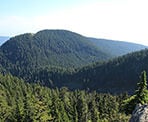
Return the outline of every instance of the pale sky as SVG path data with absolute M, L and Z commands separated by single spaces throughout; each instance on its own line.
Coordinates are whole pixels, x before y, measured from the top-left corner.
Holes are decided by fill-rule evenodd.
M 125 41 L 133 42 L 148 45 L 148 0 L 0 0 L 0 36 L 13 36 L 21 34 L 30 32 L 31 33 L 35 33 L 38 31 L 45 29 L 64 29 L 76 32 L 85 36 L 92 37 L 109 39 Z

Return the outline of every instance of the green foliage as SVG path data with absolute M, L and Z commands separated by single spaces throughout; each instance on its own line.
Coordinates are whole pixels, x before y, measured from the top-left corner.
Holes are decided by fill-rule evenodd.
M 137 89 L 135 93 L 136 97 L 135 98 L 138 104 L 139 103 L 144 104 L 148 102 L 148 95 L 147 86 L 147 82 L 146 78 L 147 80 L 146 73 L 144 70 L 141 74 L 140 81 L 137 85 Z
M 129 54 L 125 56 L 106 62 L 100 63 L 103 61 L 112 57 L 115 52 L 120 52 L 121 43 L 113 48 L 113 44 L 118 42 L 102 40 L 100 46 L 100 40 L 98 40 L 100 47 L 99 48 L 90 41 L 91 39 L 69 31 L 61 30 L 44 30 L 33 34 L 27 33 L 11 38 L 4 44 L 0 48 L 0 72 L 4 74 L 9 73 L 13 75 L 23 79 L 28 82 L 38 82 L 43 85 L 53 88 L 66 86 L 70 89 L 84 89 L 97 90 L 101 92 L 119 93 L 127 91 L 132 93 L 135 88 L 137 79 L 137 73 L 144 69 L 148 70 L 148 65 L 146 65 L 147 59 L 147 50 L 142 51 L 135 53 Z M 99 62 L 89 66 L 81 69 L 82 66 L 91 64 L 97 61 Z M 125 47 L 129 47 L 128 43 Z M 74 69 L 78 67 L 80 69 Z M 139 50 L 139 48 L 135 45 Z
M 146 73 L 144 70 L 141 74 L 140 79 L 140 80 L 137 84 L 137 90 L 136 90 L 134 95 L 127 99 L 123 102 L 123 106 L 122 107 L 124 112 L 125 110 L 126 114 L 131 114 L 134 109 L 135 109 L 136 105 L 140 103 L 141 104 L 143 104 L 148 103 L 148 96 L 147 83 L 146 78 L 147 80 Z
M 99 62 L 93 65 L 91 65 L 87 67 L 85 67 L 75 72 L 71 75 L 68 75 L 68 79 L 71 79 L 71 82 L 69 83 L 73 84 L 69 86 L 65 83 L 69 88 L 73 88 L 74 87 L 76 82 L 79 82 L 79 86 L 77 86 L 77 88 L 94 90 L 98 90 L 98 92 L 102 92 L 117 93 L 129 92 L 127 93 L 133 94 L 134 91 L 136 87 L 137 82 L 139 78 L 139 72 L 142 72 L 145 68 L 145 71 L 148 71 L 148 64 L 147 66 L 148 58 L 148 50 L 146 49 L 144 50 L 126 55 L 106 62 L 101 63 Z M 63 82 L 62 78 L 61 79 Z
M 65 86 L 61 89 L 52 89 L 45 87 L 43 87 L 38 84 L 29 84 L 17 78 L 10 75 L 0 75 L 0 121 L 3 122 L 44 122 L 48 121 L 59 122 L 83 122 L 81 121 L 88 122 L 115 122 L 126 121 L 129 117 L 119 112 L 119 102 L 121 97 L 117 96 L 113 96 L 109 94 L 101 94 L 94 92 L 79 91 L 79 90 L 74 91 L 70 91 Z
M 64 122 L 66 121 L 73 122 L 110 122 L 127 121 L 129 117 L 120 111 L 122 100 L 128 97 L 123 95 L 119 96 L 114 96 L 110 94 L 99 94 L 95 92 L 89 92 L 97 89 L 97 92 L 101 92 L 120 93 L 126 91 L 132 93 L 135 88 L 136 82 L 138 78 L 136 75 L 144 69 L 148 72 L 148 67 L 147 63 L 148 59 L 147 55 L 148 51 L 147 49 L 139 52 L 129 54 L 125 56 L 114 59 L 107 62 L 98 62 L 83 68 L 80 67 L 99 60 L 101 61 L 113 57 L 111 55 L 98 48 L 89 42 L 88 38 L 82 36 L 68 31 L 54 30 L 46 30 L 33 34 L 24 34 L 10 39 L 10 40 L 0 47 L 0 72 L 3 74 L 7 74 L 11 73 L 11 75 L 0 75 L 0 121 L 16 122 L 31 121 L 43 121 Z M 131 113 L 137 103 L 147 103 L 148 99 L 148 94 L 146 80 L 146 74 L 144 71 L 137 86 L 137 90 L 133 96 L 125 100 L 123 106 L 126 114 Z M 31 83 L 33 82 L 38 84 L 32 84 L 24 83 L 24 81 L 12 76 L 13 75 L 24 79 L 26 81 Z M 76 90 L 74 89 L 84 89 L 85 91 Z M 47 86 L 51 88 L 42 87 L 44 86 Z M 75 90 L 70 92 L 69 89 Z
M 127 114 L 131 114 L 133 110 L 134 110 L 137 103 L 135 101 L 135 96 L 132 96 L 128 98 L 129 99 L 124 100 L 121 107 L 122 107 L 121 110 L 122 111 L 126 113 Z
M 68 68 L 69 67 L 74 68 L 83 66 L 99 60 L 105 60 L 111 57 L 104 52 L 99 50 L 95 45 L 91 44 L 87 38 L 75 33 L 69 31 L 61 30 L 44 30 L 39 32 L 35 34 L 29 34 L 31 33 L 24 34 L 11 38 L 4 44 L 0 47 L 0 51 L 3 55 L 3 60 L 0 62 L 2 66 L 10 72 L 16 75 L 20 75 L 25 72 L 29 72 L 29 70 L 34 70 L 35 68 L 39 68 L 49 66 L 64 67 Z
M 148 70 L 148 66 L 147 64 L 148 58 L 147 54 L 148 50 L 145 50 L 138 52 L 126 55 L 127 56 L 119 57 L 119 58 L 102 63 L 100 62 L 96 64 L 92 65 L 79 69 L 69 69 L 58 67 L 53 67 L 51 66 L 44 68 L 37 69 L 31 73 L 30 70 L 25 72 L 23 76 L 20 77 L 24 78 L 27 81 L 31 81 L 36 82 L 40 81 L 41 84 L 52 88 L 65 86 L 69 88 L 70 89 L 83 89 L 88 90 L 86 89 L 92 90 L 96 90 L 99 92 L 107 92 L 120 94 L 119 93 L 127 92 L 131 94 L 133 94 L 134 91 L 136 87 L 137 82 L 139 78 L 138 73 L 142 71 L 144 68 L 147 72 Z

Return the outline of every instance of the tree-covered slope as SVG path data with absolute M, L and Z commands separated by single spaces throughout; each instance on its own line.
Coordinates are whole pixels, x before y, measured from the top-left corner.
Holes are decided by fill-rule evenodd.
M 84 66 L 93 63 L 97 61 L 101 61 L 109 59 L 113 57 L 121 55 L 125 53 L 128 53 L 137 49 L 138 50 L 139 50 L 145 47 L 144 46 L 133 44 L 118 42 L 102 40 L 97 40 L 97 44 L 92 42 L 96 41 L 95 40 L 95 39 L 85 37 L 76 33 L 64 30 L 42 30 L 44 31 L 40 31 L 35 34 L 24 34 L 11 38 L 5 43 L 0 47 L 0 52 L 3 56 L 3 60 L 4 61 L 0 62 L 2 66 L 6 69 L 11 70 L 17 70 L 22 69 L 27 70 L 49 66 L 63 67 L 70 68 L 76 68 Z M 89 40 L 94 40 L 92 41 Z
M 115 96 L 113 96 L 109 94 L 100 94 L 96 92 L 91 92 L 77 90 L 73 91 L 74 92 L 68 90 L 67 88 L 57 89 L 52 89 L 45 87 L 43 87 L 38 84 L 29 84 L 24 82 L 24 81 L 12 76 L 13 75 L 1 75 L 0 73 L 0 122 L 49 122 L 47 121 L 56 122 L 88 122 L 86 121 L 93 122 L 103 122 L 128 121 L 129 116 L 124 115 L 126 114 L 120 112 L 120 107 L 121 103 L 126 97 L 125 95 Z
M 148 62 L 148 50 L 144 50 L 139 52 L 133 53 L 102 63 L 94 63 L 94 64 L 84 68 L 75 70 L 73 68 L 79 68 L 85 65 L 91 64 L 91 63 L 108 59 L 113 56 L 108 53 L 104 52 L 91 43 L 89 39 L 85 37 L 75 33 L 69 31 L 61 30 L 44 30 L 33 34 L 25 34 L 14 37 L 5 43 L 0 47 L 0 71 L 3 73 L 9 72 L 13 75 L 20 77 L 30 82 L 39 82 L 43 85 L 51 87 L 59 87 L 66 86 L 71 89 L 88 89 L 92 90 L 94 89 L 103 92 L 110 92 L 114 93 L 127 91 L 131 92 L 135 89 L 136 83 L 138 79 L 139 73 L 143 70 L 148 71 L 147 60 Z
M 63 30 L 42 30 L 44 31 L 40 31 L 35 34 L 29 34 L 31 33 L 24 34 L 11 38 L 5 43 L 0 47 L 0 60 L 1 68 L 3 72 L 9 72 L 14 75 L 17 76 L 29 79 L 30 79 L 30 75 L 37 71 L 41 68 L 50 67 L 75 68 L 90 64 L 99 60 L 106 60 L 112 57 L 108 54 L 98 49 L 95 45 L 91 44 L 87 38 L 78 34 L 69 31 Z
M 71 82 L 72 84 L 78 82 L 76 83 L 82 84 L 78 87 L 87 89 L 87 88 L 91 89 L 95 89 L 102 92 L 111 92 L 113 93 L 124 92 L 128 91 L 127 92 L 131 93 L 133 92 L 135 88 L 139 77 L 139 73 L 145 70 L 148 72 L 148 51 L 147 49 L 140 51 L 125 55 L 121 57 L 105 62 L 101 64 L 100 63 L 92 65 L 93 66 L 86 67 L 73 74 L 70 78 L 75 80 Z M 75 85 L 70 85 L 73 86 Z
M 147 48 L 148 48 L 148 47 L 143 45 L 132 43 L 122 41 L 118 41 L 103 39 L 89 38 L 90 41 L 94 44 L 100 49 L 105 51 L 106 52 L 110 53 L 111 55 L 115 57 L 116 55 L 116 57 L 119 56 L 129 53 L 133 52 Z
M 93 65 L 88 66 L 78 70 L 74 70 L 58 69 L 52 68 L 54 69 L 48 68 L 48 67 L 41 70 L 39 70 L 33 74 L 32 73 L 31 79 L 35 82 L 40 81 L 40 83 L 46 86 L 53 87 L 60 87 L 65 86 L 69 88 L 70 89 L 81 89 L 92 90 L 96 90 L 99 92 L 121 93 L 124 92 L 133 93 L 140 75 L 139 73 L 143 71 L 144 70 L 148 71 L 148 50 L 146 49 L 141 51 L 125 55 L 102 63 L 98 62 Z
M 4 44 L 0 47 L 0 52 L 2 53 L 9 64 L 9 65 L 13 65 L 13 67 L 20 68 L 33 68 L 44 67 L 48 65 L 64 67 L 77 67 L 86 65 L 99 60 L 105 60 L 111 57 L 106 53 L 100 50 L 99 50 L 84 37 L 78 34 L 69 31 L 61 30 L 44 30 L 39 32 L 35 34 L 25 34 L 14 37 L 9 40 Z M 9 67 L 1 63 L 4 67 L 4 68 Z

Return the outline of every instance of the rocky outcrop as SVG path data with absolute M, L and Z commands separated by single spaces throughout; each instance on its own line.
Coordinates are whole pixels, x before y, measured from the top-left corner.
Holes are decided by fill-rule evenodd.
M 138 104 L 132 114 L 131 118 L 129 122 L 148 122 L 148 104 L 143 105 L 139 104 Z

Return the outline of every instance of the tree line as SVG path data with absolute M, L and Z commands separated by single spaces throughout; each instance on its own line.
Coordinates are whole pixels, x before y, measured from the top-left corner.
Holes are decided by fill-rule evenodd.
M 41 86 L 38 84 L 31 84 L 27 83 L 20 79 L 9 74 L 5 75 L 0 74 L 0 121 L 3 122 L 46 122 L 50 121 L 55 122 L 122 122 L 127 122 L 129 119 L 131 114 L 135 107 L 139 103 L 144 104 L 148 103 L 148 96 L 146 76 L 146 72 L 144 70 L 141 75 L 140 80 L 137 85 L 137 89 L 133 95 L 131 96 L 126 93 L 123 93 L 119 95 L 114 95 L 107 93 L 99 93 L 95 91 L 79 90 L 70 91 L 67 87 L 63 87 L 59 89 L 57 88 L 54 89 L 46 87 Z

